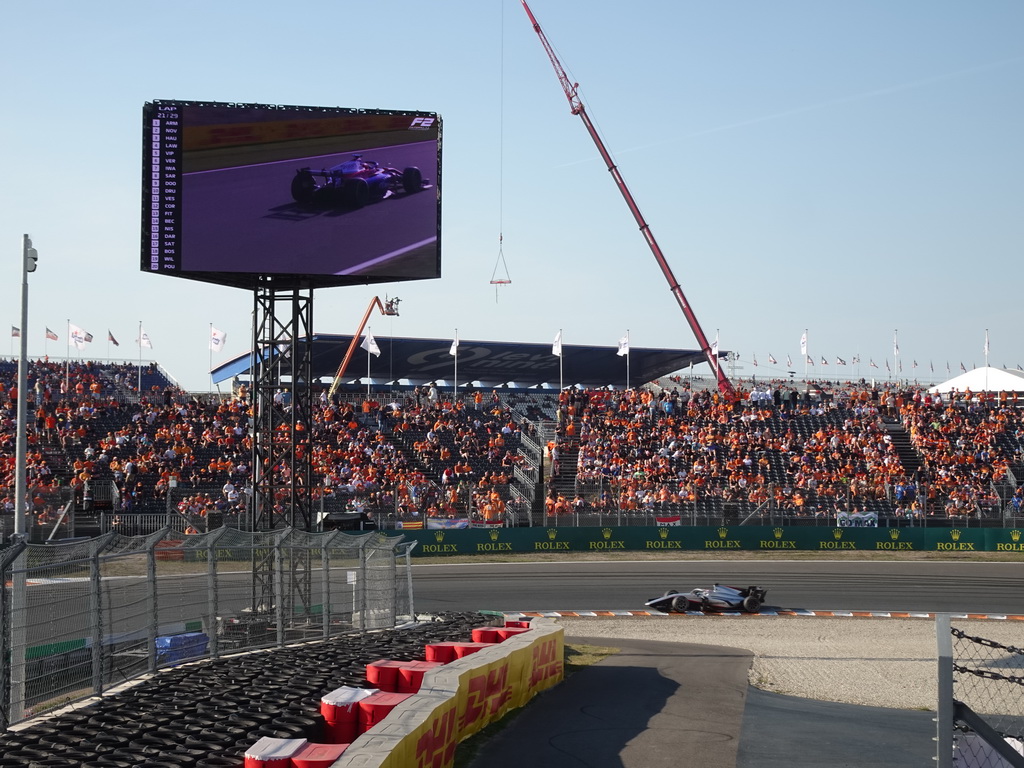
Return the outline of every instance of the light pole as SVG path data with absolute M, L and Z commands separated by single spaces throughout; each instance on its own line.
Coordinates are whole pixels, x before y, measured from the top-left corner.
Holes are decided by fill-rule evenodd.
M 22 267 L 20 345 L 17 386 L 15 495 L 14 504 L 14 528 L 15 540 L 25 540 L 28 510 L 27 499 L 26 457 L 27 451 L 27 404 L 28 398 L 27 375 L 28 299 L 28 273 L 36 270 L 37 253 L 30 238 L 27 234 L 23 236 L 23 252 Z M 23 550 L 13 562 L 11 601 L 11 658 L 9 722 L 18 722 L 24 717 L 25 691 L 26 597 L 26 555 Z

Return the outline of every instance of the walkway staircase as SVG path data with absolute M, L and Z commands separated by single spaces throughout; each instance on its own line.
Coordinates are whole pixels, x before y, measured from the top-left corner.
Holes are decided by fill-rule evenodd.
M 923 465 L 922 457 L 913 446 L 908 432 L 900 422 L 883 421 L 883 425 L 890 437 L 893 446 L 896 450 L 905 471 L 906 476 L 910 478 L 916 478 Z

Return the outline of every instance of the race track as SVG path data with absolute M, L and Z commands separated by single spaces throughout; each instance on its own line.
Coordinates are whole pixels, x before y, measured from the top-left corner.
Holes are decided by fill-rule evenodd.
M 1005 614 L 1024 614 L 1024 570 L 1020 563 L 846 561 L 780 562 L 639 561 L 633 562 L 519 563 L 448 565 L 414 565 L 416 611 L 456 611 L 489 610 L 507 611 L 642 610 L 646 600 L 670 590 L 709 586 L 716 582 L 745 586 L 755 584 L 768 588 L 766 607 L 813 610 L 949 612 Z
M 396 263 L 417 272 L 413 277 L 434 277 L 437 228 L 437 187 L 372 203 L 359 210 L 322 206 L 303 206 L 293 202 L 289 188 L 298 168 L 325 169 L 349 159 L 351 152 L 263 163 L 185 174 L 183 181 L 182 269 L 186 271 L 230 271 L 308 274 L 372 274 L 382 270 L 392 275 Z M 421 142 L 365 151 L 364 159 L 400 169 L 415 165 L 432 184 L 437 161 L 435 142 Z

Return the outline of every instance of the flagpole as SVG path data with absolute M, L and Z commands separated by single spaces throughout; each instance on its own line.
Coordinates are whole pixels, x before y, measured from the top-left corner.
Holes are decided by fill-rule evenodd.
M 66 351 L 65 358 L 65 396 L 69 395 L 69 391 L 70 386 L 69 381 L 69 366 L 70 354 Z M 66 331 L 69 344 L 71 340 L 70 319 L 68 318 L 66 322 Z
M 559 390 L 560 394 L 564 388 L 563 377 L 563 365 L 564 349 L 562 343 L 562 330 L 560 327 L 559 334 L 559 363 L 560 383 Z
M 369 348 L 367 351 L 367 400 L 371 399 L 370 398 L 370 391 L 371 359 L 372 355 Z M 372 333 L 371 329 L 367 327 L 367 333 Z
M 985 357 L 985 389 L 988 390 L 988 378 L 989 356 L 989 329 L 985 329 L 985 343 L 984 347 Z
M 214 387 L 212 375 L 212 351 L 213 343 L 212 345 L 213 326 L 211 321 L 209 325 L 210 329 L 210 334 L 208 342 L 208 351 L 210 377 L 210 381 L 211 393 Z
M 139 351 L 137 386 L 137 390 L 140 400 L 142 395 L 141 388 L 142 364 L 142 321 L 140 320 L 137 340 Z
M 458 329 L 455 327 L 454 362 L 454 377 L 453 400 L 453 407 L 457 400 L 458 374 Z
M 630 348 L 630 331 L 627 327 L 626 332 L 626 388 L 630 389 L 630 352 L 632 351 Z
M 809 329 L 805 328 L 804 336 L 805 342 L 802 349 L 804 360 L 804 378 L 805 384 L 808 380 L 808 359 L 807 346 L 806 341 Z

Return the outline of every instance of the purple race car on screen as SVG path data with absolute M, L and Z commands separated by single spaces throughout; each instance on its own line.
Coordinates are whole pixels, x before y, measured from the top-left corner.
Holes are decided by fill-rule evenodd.
M 371 202 L 388 198 L 403 193 L 407 195 L 432 187 L 423 178 L 419 169 L 413 165 L 402 170 L 362 159 L 362 155 L 354 154 L 351 159 L 332 167 L 317 170 L 307 167 L 298 169 L 291 183 L 291 195 L 296 202 L 305 205 L 318 205 L 337 206 L 358 209 Z
M 660 597 L 647 600 L 646 606 L 664 613 L 680 613 L 688 611 L 744 611 L 750 613 L 759 612 L 768 590 L 757 586 L 738 588 L 716 583 L 711 589 L 697 588 L 687 592 L 671 589 L 667 591 Z

